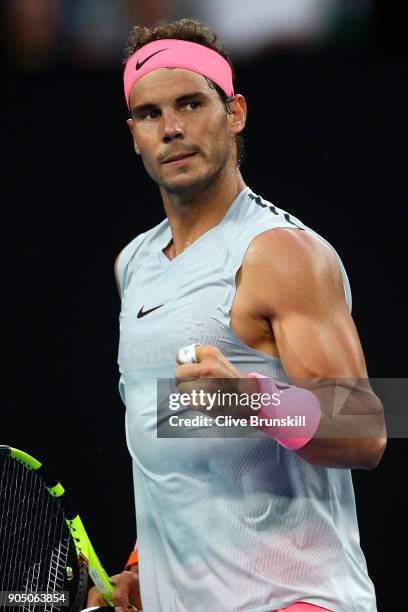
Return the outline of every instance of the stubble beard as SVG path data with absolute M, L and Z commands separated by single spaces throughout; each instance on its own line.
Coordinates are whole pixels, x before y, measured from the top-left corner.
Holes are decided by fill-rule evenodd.
M 170 196 L 177 196 L 183 200 L 193 202 L 199 199 L 200 194 L 209 190 L 216 190 L 227 170 L 230 159 L 229 151 L 228 151 L 217 165 L 216 169 L 205 174 L 194 178 L 189 182 L 178 185 L 173 185 L 161 179 L 156 181 L 161 189 Z

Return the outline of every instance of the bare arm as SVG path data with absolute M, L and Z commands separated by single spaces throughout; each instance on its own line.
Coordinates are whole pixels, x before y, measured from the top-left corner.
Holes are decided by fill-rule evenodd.
M 308 386 L 307 380 L 320 381 L 316 388 L 323 412 L 322 419 L 314 438 L 305 446 L 296 452 L 308 462 L 325 467 L 354 467 L 370 469 L 377 465 L 385 449 L 386 439 L 382 405 L 369 386 L 365 361 L 359 337 L 345 300 L 341 274 L 334 253 L 313 236 L 295 229 L 276 229 L 260 235 L 255 239 L 247 253 L 242 270 L 243 278 L 249 279 L 247 287 L 252 294 L 259 314 L 269 320 L 283 366 L 290 379 L 301 386 Z M 335 388 L 344 387 L 347 409 L 335 415 L 333 411 L 333 397 Z M 356 437 L 356 426 L 360 427 L 361 437 Z M 357 379 L 359 383 L 356 388 L 352 383 Z
M 119 281 L 118 270 L 118 266 L 119 260 L 121 253 L 119 253 L 115 260 L 114 267 L 114 272 L 116 284 L 118 291 L 120 298 L 121 296 L 121 290 Z

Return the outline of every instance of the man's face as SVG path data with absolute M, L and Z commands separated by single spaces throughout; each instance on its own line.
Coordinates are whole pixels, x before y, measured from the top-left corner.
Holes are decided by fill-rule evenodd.
M 220 175 L 235 153 L 235 135 L 224 104 L 215 89 L 211 88 L 203 76 L 187 70 L 177 68 L 172 69 L 163 68 L 154 71 L 146 75 L 133 86 L 130 98 L 132 117 L 128 122 L 132 132 L 136 152 L 141 155 L 146 170 L 152 179 L 167 191 L 181 194 L 210 184 Z

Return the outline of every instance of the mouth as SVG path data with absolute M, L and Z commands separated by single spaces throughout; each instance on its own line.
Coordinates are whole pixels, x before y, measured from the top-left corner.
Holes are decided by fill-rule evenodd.
M 172 156 L 164 160 L 162 164 L 167 165 L 175 164 L 179 165 L 184 162 L 188 161 L 188 160 L 193 157 L 198 153 L 194 151 L 193 152 L 185 153 L 181 153 L 177 155 Z

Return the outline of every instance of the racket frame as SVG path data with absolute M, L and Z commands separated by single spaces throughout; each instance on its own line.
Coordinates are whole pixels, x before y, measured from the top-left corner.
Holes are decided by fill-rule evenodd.
M 49 472 L 44 469 L 42 463 L 27 453 L 18 449 L 5 445 L 0 445 L 0 453 L 8 456 L 20 463 L 30 470 L 38 473 L 39 477 L 43 480 L 51 496 L 59 499 L 60 504 L 64 511 L 64 516 L 76 549 L 79 565 L 85 569 L 105 601 L 109 606 L 113 607 L 112 595 L 114 588 L 96 553 L 86 532 L 85 528 L 79 515 L 71 503 L 61 483 L 52 478 Z

